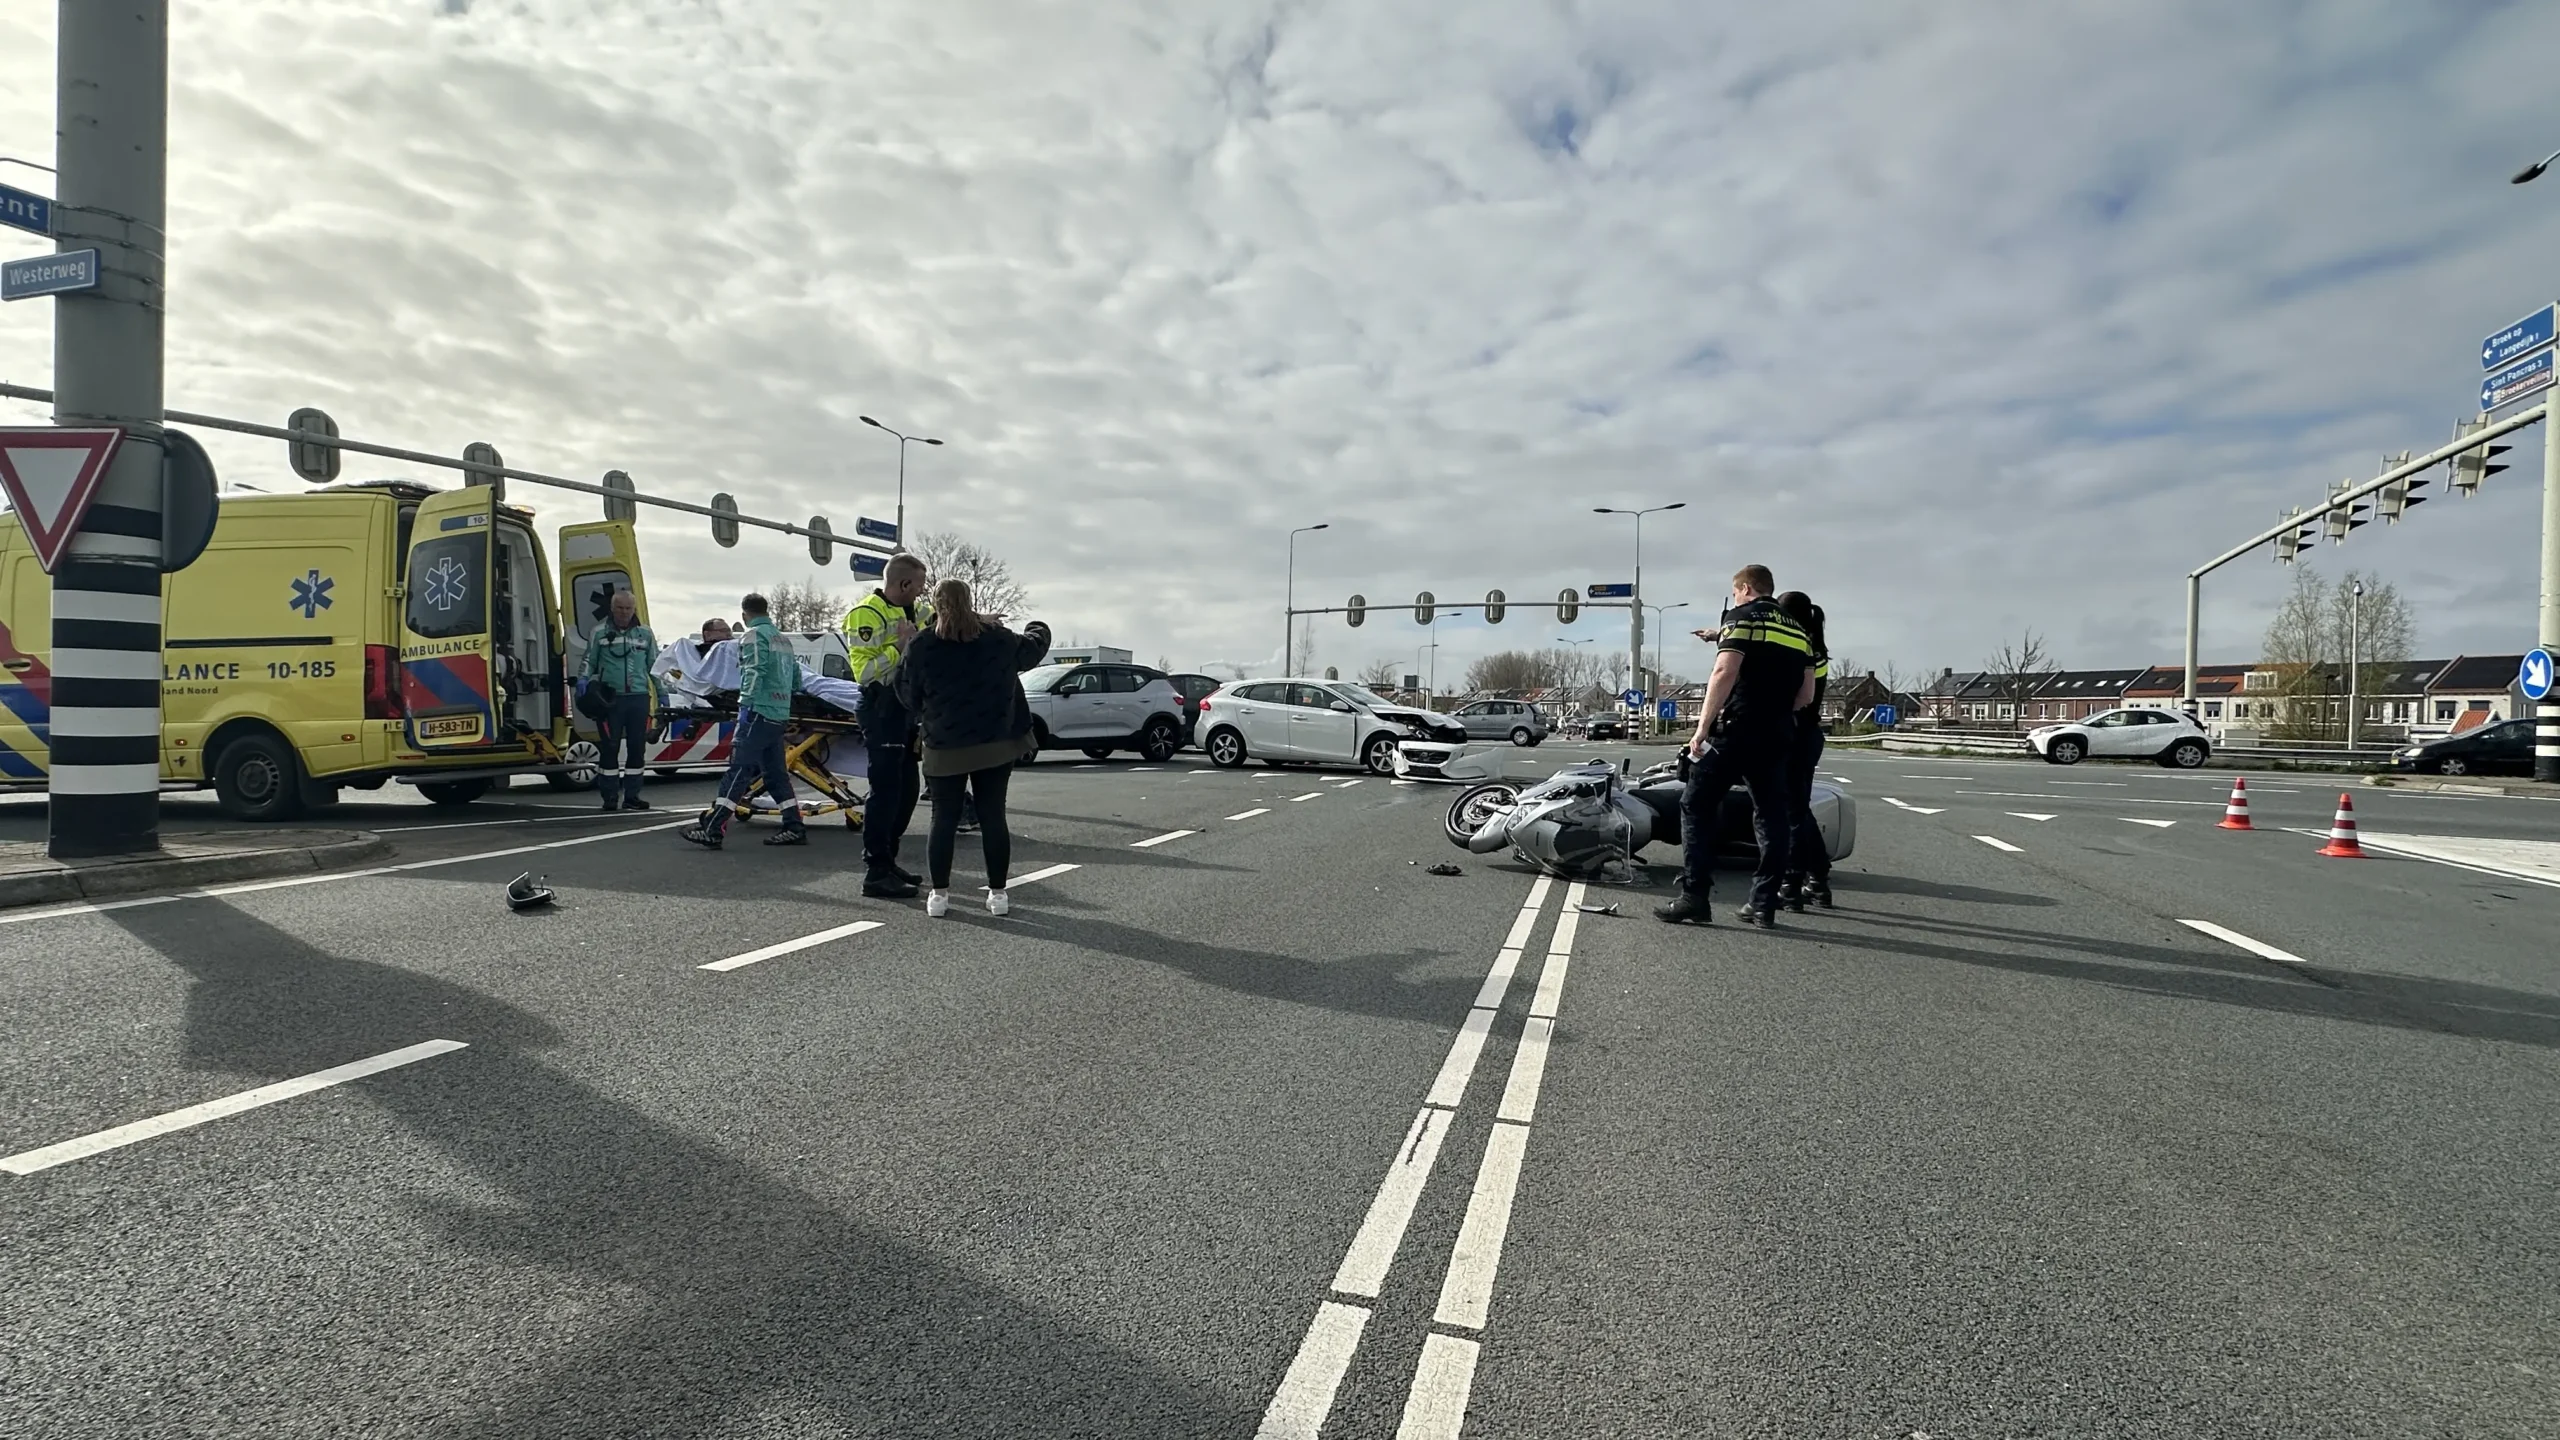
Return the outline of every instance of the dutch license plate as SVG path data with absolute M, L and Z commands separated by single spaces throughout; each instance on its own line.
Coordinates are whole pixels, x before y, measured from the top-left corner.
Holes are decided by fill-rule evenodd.
M 421 723 L 419 730 L 422 738 L 443 738 L 476 735 L 480 727 L 480 718 L 476 715 L 427 720 Z

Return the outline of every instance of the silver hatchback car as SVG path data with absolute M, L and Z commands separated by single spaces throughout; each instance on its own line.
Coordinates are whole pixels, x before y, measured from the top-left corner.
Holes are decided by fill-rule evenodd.
M 1533 747 L 1546 739 L 1549 729 L 1545 716 L 1533 705 L 1519 700 L 1490 699 L 1473 702 L 1455 711 L 1453 716 L 1465 726 L 1469 739 L 1508 740 L 1516 746 Z

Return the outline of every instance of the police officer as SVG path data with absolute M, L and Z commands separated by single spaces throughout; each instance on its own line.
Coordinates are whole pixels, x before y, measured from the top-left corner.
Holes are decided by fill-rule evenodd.
M 1802 591 L 1789 591 L 1775 598 L 1779 608 L 1804 631 L 1812 645 L 1814 686 L 1811 703 L 1796 712 L 1787 788 L 1792 806 L 1789 870 L 1779 898 L 1787 908 L 1802 913 L 1808 901 L 1827 909 L 1834 905 L 1828 878 L 1830 867 L 1828 849 L 1810 811 L 1811 792 L 1826 741 L 1820 710 L 1827 687 L 1828 665 L 1825 612 Z
M 1781 883 L 1788 864 L 1792 806 L 1786 787 L 1796 713 L 1813 698 L 1812 645 L 1804 631 L 1775 606 L 1771 571 L 1757 564 L 1745 566 L 1733 576 L 1732 601 L 1715 636 L 1718 650 L 1697 728 L 1687 748 L 1694 762 L 1683 798 L 1684 868 L 1679 896 L 1654 912 L 1669 923 L 1706 923 L 1710 920 L 1709 899 L 1722 802 L 1736 782 L 1750 792 L 1759 857 L 1750 898 L 1741 914 L 1745 924 L 1774 929 Z
M 922 878 L 898 865 L 898 847 L 915 811 L 920 785 L 914 720 L 895 694 L 894 683 L 903 648 L 915 638 L 922 617 L 918 604 L 928 579 L 925 563 L 911 553 L 899 553 L 886 562 L 882 585 L 850 609 L 843 623 L 852 677 L 861 687 L 860 719 L 866 741 L 870 794 L 863 825 L 866 871 L 862 894 L 875 898 L 904 899 L 915 895 Z

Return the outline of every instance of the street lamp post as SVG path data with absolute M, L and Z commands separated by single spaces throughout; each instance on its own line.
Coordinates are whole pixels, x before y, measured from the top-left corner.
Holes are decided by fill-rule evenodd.
M 1320 522 L 1313 525 L 1298 528 L 1289 532 L 1286 595 L 1284 602 L 1284 644 L 1280 666 L 1282 673 L 1287 675 L 1294 667 L 1292 649 L 1294 642 L 1294 545 L 1297 534 L 1329 529 L 1329 522 Z
M 1686 502 L 1673 502 L 1668 504 L 1637 509 L 1594 507 L 1594 513 L 1630 516 L 1636 521 L 1634 568 L 1631 586 L 1631 627 L 1630 658 L 1635 680 L 1640 680 L 1644 665 L 1644 629 L 1641 560 L 1642 518 L 1648 514 L 1685 508 Z
M 1664 641 L 1662 630 L 1664 614 L 1670 609 L 1689 608 L 1692 602 L 1683 601 L 1664 605 L 1646 607 L 1653 612 L 1655 625 L 1653 658 L 1656 681 L 1658 687 L 1663 663 L 1662 649 Z
M 2354 580 L 2351 588 L 2350 639 L 2348 659 L 2349 690 L 2346 723 L 2346 746 L 2349 751 L 2354 750 L 2358 738 L 2360 713 L 2360 608 L 2365 589 L 2362 579 Z
M 908 550 L 903 501 L 906 446 L 910 443 L 922 443 L 938 447 L 944 444 L 941 439 L 903 434 L 867 415 L 858 416 L 863 423 L 880 429 L 899 440 L 899 463 L 897 479 L 895 522 L 898 534 L 896 548 L 900 551 Z

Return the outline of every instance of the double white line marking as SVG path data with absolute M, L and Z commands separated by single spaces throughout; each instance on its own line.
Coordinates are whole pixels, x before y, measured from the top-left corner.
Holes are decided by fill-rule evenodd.
M 1336 1297 L 1322 1303 L 1257 1432 L 1259 1440 L 1316 1440 L 1372 1313 L 1363 1300 L 1376 1301 L 1554 882 L 1540 876 L 1521 909 L 1331 1285 Z M 1584 886 L 1570 885 L 1440 1294 L 1435 1315 L 1398 1432 L 1399 1440 L 1456 1437 L 1463 1420 L 1481 1342 L 1446 1330 L 1482 1331 L 1487 1315 L 1578 921 Z

